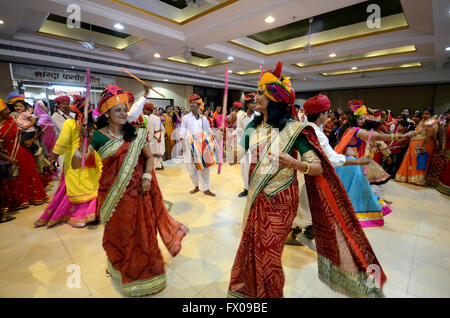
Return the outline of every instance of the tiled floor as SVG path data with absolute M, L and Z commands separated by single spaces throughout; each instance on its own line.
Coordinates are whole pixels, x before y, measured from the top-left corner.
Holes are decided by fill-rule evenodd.
M 53 228 L 33 228 L 33 223 L 45 209 L 45 205 L 31 208 L 15 213 L 16 221 L 0 225 L 0 297 L 122 297 L 117 287 L 105 274 L 106 257 L 101 245 L 103 227 L 99 225 L 78 229 L 65 225 L 60 225 Z M 211 189 L 218 194 L 214 199 L 199 193 L 193 195 L 187 194 L 192 187 L 186 169 L 181 165 L 171 165 L 167 163 L 168 167 L 157 175 L 165 199 L 174 203 L 171 214 L 191 229 L 183 243 L 183 249 L 176 258 L 170 257 L 164 246 L 160 246 L 167 264 L 168 286 L 163 292 L 153 297 L 225 297 L 232 265 L 241 234 L 240 226 L 246 199 L 236 197 L 242 188 L 239 166 L 224 166 L 220 177 L 215 167 L 211 173 Z M 386 185 L 386 199 L 394 201 L 393 212 L 385 218 L 386 225 L 381 228 L 369 228 L 365 231 L 388 278 L 384 290 L 387 297 L 450 297 L 450 199 L 433 189 L 401 184 L 391 181 Z M 345 297 L 332 291 L 317 278 L 317 268 L 316 253 L 305 247 L 286 246 L 283 255 L 283 262 L 286 280 L 284 291 L 286 297 Z M 71 264 L 78 264 L 82 279 L 77 281 L 70 269 Z M 69 288 L 70 284 L 78 285 L 79 288 Z

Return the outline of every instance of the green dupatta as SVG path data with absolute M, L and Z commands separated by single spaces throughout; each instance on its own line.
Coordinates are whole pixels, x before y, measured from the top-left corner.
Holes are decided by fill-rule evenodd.
M 137 129 L 137 136 L 131 143 L 120 169 L 114 182 L 105 198 L 104 202 L 100 208 L 100 217 L 103 224 L 105 225 L 112 216 L 118 203 L 125 191 L 130 181 L 140 155 L 142 150 L 148 143 L 146 136 L 146 130 L 142 129 Z M 105 159 L 113 155 L 121 148 L 125 141 L 114 138 L 105 143 L 99 150 L 98 153 L 103 161 Z
M 252 151 L 266 142 L 259 159 L 250 177 L 248 196 L 243 221 L 243 228 L 244 228 L 252 206 L 256 198 L 263 190 L 270 198 L 286 189 L 292 183 L 295 178 L 295 174 L 293 169 L 283 169 L 279 170 L 271 164 L 268 155 L 269 152 L 276 153 L 289 153 L 302 130 L 309 124 L 296 121 L 290 121 L 281 132 L 277 133 L 269 132 L 264 140 L 259 140 L 259 138 L 255 138 L 260 131 L 264 129 L 269 130 L 270 128 L 266 127 L 262 127 L 252 134 L 250 138 L 250 145 L 249 149 Z

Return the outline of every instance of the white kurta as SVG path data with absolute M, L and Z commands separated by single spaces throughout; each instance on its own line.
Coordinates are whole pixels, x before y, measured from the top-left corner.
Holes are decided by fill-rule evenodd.
M 182 117 L 182 121 L 180 133 L 181 136 L 184 140 L 184 158 L 186 165 L 188 171 L 191 179 L 195 187 L 199 187 L 200 191 L 205 191 L 209 190 L 210 184 L 210 169 L 208 168 L 202 170 L 198 170 L 196 166 L 193 162 L 192 155 L 192 151 L 190 147 L 189 139 L 189 135 L 193 135 L 204 131 L 208 134 L 211 134 L 211 131 L 209 123 L 206 117 L 199 115 L 198 120 L 191 112 Z
M 165 151 L 165 141 L 164 137 L 165 133 L 164 124 L 163 126 L 161 120 L 157 115 L 152 114 L 147 117 L 148 128 L 150 139 L 150 145 L 154 158 L 154 168 L 162 168 L 163 158 Z
M 236 134 L 237 142 L 239 143 L 243 136 L 246 126 L 254 119 L 254 113 L 249 117 L 245 111 L 239 111 L 237 115 L 237 119 Z M 249 150 L 243 157 L 240 162 L 241 168 L 241 174 L 244 184 L 244 189 L 248 191 L 249 183 L 249 174 L 251 159 L 251 154 Z
M 322 149 L 334 168 L 340 167 L 344 165 L 346 161 L 346 156 L 336 153 L 329 143 L 329 140 L 323 132 L 323 128 L 318 126 L 314 123 L 310 123 L 314 129 L 319 142 Z M 301 228 L 305 228 L 312 225 L 311 213 L 309 207 L 309 205 L 306 188 L 304 182 L 300 188 L 300 192 L 299 205 L 296 218 L 294 220 L 293 227 L 299 226 Z

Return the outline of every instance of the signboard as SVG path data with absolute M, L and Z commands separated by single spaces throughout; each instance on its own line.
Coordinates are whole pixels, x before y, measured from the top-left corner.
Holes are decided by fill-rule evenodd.
M 53 83 L 85 86 L 86 82 L 86 73 L 78 71 L 47 67 L 18 64 L 12 64 L 12 72 L 13 80 Z M 96 87 L 105 87 L 109 84 L 117 85 L 115 76 L 103 75 L 91 73 L 91 86 Z

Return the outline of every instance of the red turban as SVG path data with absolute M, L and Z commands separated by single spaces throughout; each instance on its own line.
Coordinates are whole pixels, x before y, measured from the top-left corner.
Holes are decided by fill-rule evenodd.
M 237 101 L 233 103 L 233 107 L 236 109 L 240 109 L 242 107 L 242 103 L 238 101 Z
M 60 96 L 56 98 L 55 97 L 54 102 L 55 104 L 64 103 L 70 104 L 70 97 L 68 96 Z
M 324 112 L 329 110 L 331 105 L 331 103 L 329 99 L 326 95 L 319 94 L 307 100 L 303 106 L 305 115 L 312 115 Z
M 133 93 L 128 91 L 126 92 L 127 96 L 128 94 L 129 104 L 133 104 L 135 99 Z
M 154 104 L 153 104 L 149 102 L 144 104 L 144 109 L 147 110 L 153 111 L 154 107 Z

